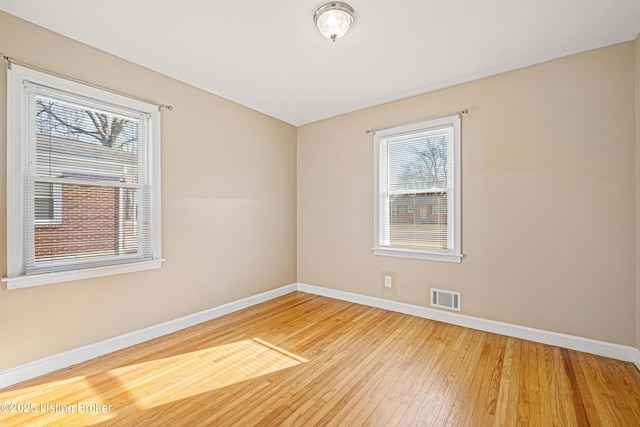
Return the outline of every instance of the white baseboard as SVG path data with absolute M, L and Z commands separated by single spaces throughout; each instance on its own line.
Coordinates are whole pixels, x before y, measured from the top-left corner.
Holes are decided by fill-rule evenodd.
M 169 321 L 78 348 L 67 351 L 3 370 L 0 370 L 0 389 L 76 364 L 140 343 L 240 310 L 278 297 L 296 291 L 298 284 L 292 284 L 206 310 Z
M 617 344 L 527 327 L 434 309 L 373 297 L 316 286 L 302 283 L 298 283 L 296 288 L 300 291 L 332 298 L 402 313 L 479 330 L 575 350 L 633 363 L 640 369 L 640 351 L 634 347 Z
M 640 350 L 632 347 L 500 322 L 383 299 L 301 283 L 288 285 L 256 295 L 166 322 L 128 333 L 92 344 L 50 356 L 0 371 L 0 389 L 76 364 L 195 325 L 278 297 L 295 291 L 299 291 L 407 314 L 479 330 L 561 347 L 634 363 L 640 371 Z

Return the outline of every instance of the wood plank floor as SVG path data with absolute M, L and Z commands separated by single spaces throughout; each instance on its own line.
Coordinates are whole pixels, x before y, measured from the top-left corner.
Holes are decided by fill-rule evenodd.
M 338 425 L 343 426 L 517 426 L 640 426 L 640 371 L 628 363 L 317 296 L 296 292 L 224 317 L 8 388 L 0 391 L 0 402 L 14 403 L 7 410 L 34 410 L 30 413 L 0 412 L 0 426 L 88 425 L 97 426 L 288 426 Z

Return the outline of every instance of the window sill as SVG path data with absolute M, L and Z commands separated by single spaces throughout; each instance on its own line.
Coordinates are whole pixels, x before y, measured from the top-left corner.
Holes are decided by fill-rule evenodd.
M 390 248 L 373 248 L 374 255 L 382 256 L 386 256 L 407 258 L 437 261 L 456 263 L 460 263 L 463 256 L 462 254 L 456 254 L 428 252 L 412 249 Z
M 3 277 L 1 281 L 6 282 L 7 290 L 17 289 L 63 282 L 93 278 L 111 275 L 141 271 L 160 268 L 164 259 L 109 266 L 67 271 L 63 272 L 48 273 L 29 275 L 14 277 Z

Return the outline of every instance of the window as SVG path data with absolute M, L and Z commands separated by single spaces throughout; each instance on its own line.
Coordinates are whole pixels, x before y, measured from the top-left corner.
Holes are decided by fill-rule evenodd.
M 62 186 L 58 184 L 35 182 L 34 217 L 36 223 L 43 224 L 48 223 L 52 224 L 61 222 L 61 216 L 62 210 L 61 206 L 62 198 Z
M 160 115 L 157 107 L 152 105 L 18 66 L 13 65 L 8 73 L 7 216 L 8 263 L 7 288 L 11 289 L 149 269 L 161 267 L 159 195 Z
M 374 249 L 374 255 L 394 256 L 453 262 L 461 262 L 460 211 L 460 115 L 446 117 L 376 131 L 374 140 L 375 146 Z M 419 215 L 415 215 L 415 206 L 420 206 Z M 398 210 L 399 205 L 405 208 Z
M 443 204 L 441 205 L 433 205 L 431 208 L 431 213 L 434 215 L 446 215 L 447 213 L 447 205 Z

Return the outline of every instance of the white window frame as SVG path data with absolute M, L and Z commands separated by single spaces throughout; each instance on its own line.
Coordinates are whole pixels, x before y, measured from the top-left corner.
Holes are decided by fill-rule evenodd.
M 463 256 L 461 250 L 461 173 L 460 114 L 412 123 L 375 131 L 374 140 L 374 244 L 373 251 L 374 255 L 398 257 L 460 263 Z M 389 170 L 388 163 L 388 151 L 386 141 L 392 138 L 431 131 L 440 128 L 451 127 L 453 136 L 449 149 L 449 156 L 452 161 L 452 184 L 448 190 L 448 198 L 447 216 L 448 223 L 453 223 L 452 232 L 448 237 L 448 250 L 442 250 L 423 248 L 409 248 L 393 246 L 384 243 L 389 241 L 389 231 L 390 217 L 386 222 L 382 220 L 389 215 L 388 203 L 379 202 L 384 196 L 388 197 L 388 176 L 381 176 Z
M 7 284 L 7 290 L 104 276 L 160 268 L 163 261 L 161 254 L 160 181 L 160 113 L 157 106 L 31 69 L 12 64 L 7 73 L 7 276 L 1 280 Z M 128 263 L 62 271 L 26 275 L 24 271 L 26 238 L 24 234 L 23 173 L 25 154 L 29 136 L 24 130 L 25 103 L 23 86 L 25 81 L 67 92 L 71 94 L 138 111 L 149 115 L 149 147 L 146 162 L 148 168 L 150 189 L 151 229 L 151 260 L 135 261 Z

